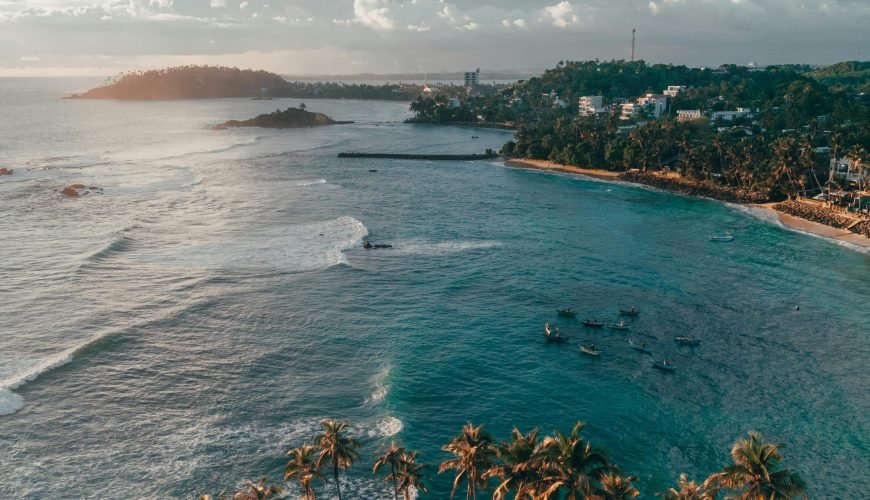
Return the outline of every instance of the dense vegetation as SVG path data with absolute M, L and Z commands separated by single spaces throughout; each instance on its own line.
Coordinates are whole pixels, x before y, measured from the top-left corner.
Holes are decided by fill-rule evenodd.
M 830 87 L 840 87 L 848 91 L 863 93 L 870 93 L 870 61 L 850 61 L 835 64 L 827 67 L 817 69 L 809 73 L 811 77 Z
M 870 143 L 870 102 L 841 86 L 830 86 L 825 78 L 848 78 L 841 75 L 863 75 L 863 84 L 868 83 L 867 63 L 851 63 L 812 72 L 805 65 L 758 68 L 726 66 L 714 69 L 620 61 L 587 61 L 583 62 L 562 62 L 542 75 L 499 90 L 497 94 L 463 96 L 459 104 L 446 105 L 446 97 L 421 97 L 410 106 L 419 119 L 443 122 L 508 122 L 516 127 L 516 137 L 502 148 L 505 155 L 550 160 L 563 164 L 613 170 L 658 170 L 666 168 L 679 171 L 684 177 L 714 181 L 728 187 L 760 194 L 762 198 L 778 199 L 800 192 L 821 191 L 828 179 L 828 154 L 839 159 L 847 156 L 866 166 Z M 581 118 L 577 104 L 580 96 L 602 96 L 606 105 L 651 93 L 656 94 L 671 85 L 685 85 L 685 91 L 670 99 L 663 117 L 653 121 L 642 112 L 637 118 L 621 121 L 618 106 L 610 106 L 605 113 Z M 677 110 L 697 109 L 712 118 L 708 121 L 676 121 Z M 741 108 L 749 110 L 749 114 L 726 121 L 713 114 L 718 111 L 732 111 Z
M 101 86 L 70 97 L 82 99 L 131 99 L 156 100 L 244 97 L 341 98 L 395 100 L 411 100 L 420 91 L 420 87 L 403 85 L 376 85 L 321 82 L 289 82 L 277 74 L 264 71 L 242 70 L 235 68 L 204 66 L 185 66 L 165 69 L 124 73 L 109 79 Z
M 283 111 L 279 109 L 271 113 L 258 115 L 257 117 L 245 121 L 231 120 L 214 127 L 218 129 L 241 127 L 284 128 L 300 128 L 329 125 L 348 122 L 338 122 L 330 118 L 326 114 L 305 111 L 303 103 L 299 108 L 288 108 Z
M 498 442 L 481 427 L 468 422 L 442 449 L 452 456 L 439 464 L 437 473 L 453 475 L 451 498 L 463 490 L 466 500 L 490 493 L 493 499 L 568 500 L 614 500 L 633 499 L 641 494 L 633 484 L 637 478 L 622 471 L 604 451 L 593 445 L 583 435 L 584 423 L 577 421 L 567 435 L 555 428 L 551 435 L 541 437 L 537 427 L 526 434 L 515 428 L 508 440 Z M 747 438 L 736 441 L 731 450 L 732 463 L 699 484 L 682 473 L 675 486 L 657 494 L 667 500 L 714 500 L 721 496 L 744 500 L 783 500 L 805 495 L 805 485 L 797 473 L 780 467 L 782 457 L 777 444 L 766 442 L 758 433 L 750 432 Z M 303 499 L 314 500 L 318 483 L 332 482 L 338 499 L 342 498 L 339 470 L 347 470 L 360 459 L 360 443 L 348 435 L 348 423 L 329 419 L 321 422 L 323 429 L 313 440 L 288 451 L 289 460 L 284 470 L 284 481 L 294 482 Z M 385 480 L 394 499 L 410 500 L 414 494 L 427 493 L 427 466 L 418 461 L 416 452 L 407 450 L 394 441 L 374 455 L 373 474 L 386 473 Z M 285 497 L 285 485 L 270 484 L 265 476 L 257 482 L 247 481 L 244 488 L 229 496 L 222 493 L 217 497 L 238 500 L 254 500 Z M 200 500 L 211 500 L 211 495 L 202 494 Z

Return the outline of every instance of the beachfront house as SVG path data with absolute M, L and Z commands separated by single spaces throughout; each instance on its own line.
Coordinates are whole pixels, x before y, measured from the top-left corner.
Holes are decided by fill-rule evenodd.
M 832 158 L 830 162 L 830 173 L 829 180 L 833 181 L 839 178 L 843 180 L 846 184 L 854 184 L 860 187 L 865 186 L 870 180 L 870 166 L 863 165 L 861 161 L 850 158 L 840 158 L 836 159 Z
M 603 104 L 603 96 L 584 96 L 579 98 L 578 107 L 580 117 L 586 117 L 604 113 L 606 109 Z

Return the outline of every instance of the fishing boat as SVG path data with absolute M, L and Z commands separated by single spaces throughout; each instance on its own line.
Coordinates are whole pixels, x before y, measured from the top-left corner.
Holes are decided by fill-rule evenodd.
M 568 336 L 563 336 L 557 327 L 554 332 L 549 323 L 547 322 L 544 327 L 544 336 L 548 342 L 564 342 L 570 339 Z
M 700 346 L 701 340 L 692 336 L 691 337 L 685 336 L 680 336 L 675 338 L 675 342 L 681 345 L 694 346 Z
M 604 322 L 598 322 L 595 320 L 591 320 L 587 319 L 582 322 L 584 326 L 596 328 L 602 328 L 606 325 L 605 324 Z
M 628 341 L 629 346 L 633 349 L 641 352 L 647 354 L 651 354 L 651 350 L 650 350 L 645 347 L 645 343 L 641 344 L 636 344 L 633 340 L 629 338 Z
M 633 307 L 629 308 L 631 309 L 619 309 L 619 314 L 624 316 L 635 317 L 639 316 L 640 312 Z
M 576 311 L 573 311 L 570 307 L 568 308 L 557 309 L 557 314 L 560 316 L 569 317 L 573 318 L 576 317 L 577 313 Z
M 596 349 L 594 344 L 590 344 L 592 345 L 583 345 L 580 349 L 581 353 L 596 357 L 600 356 L 601 352 L 600 350 Z
M 615 324 L 612 323 L 607 325 L 609 329 L 620 330 L 629 330 L 631 326 L 627 325 L 626 325 L 624 321 L 620 321 L 619 323 L 615 323 Z
M 711 236 L 709 237 L 710 241 L 719 242 L 729 242 L 734 240 L 734 236 L 731 232 L 727 232 L 722 235 L 717 235 Z
M 658 369 L 669 372 L 673 371 L 677 368 L 672 365 L 666 360 L 662 359 L 664 360 L 658 361 L 652 361 L 653 366 Z

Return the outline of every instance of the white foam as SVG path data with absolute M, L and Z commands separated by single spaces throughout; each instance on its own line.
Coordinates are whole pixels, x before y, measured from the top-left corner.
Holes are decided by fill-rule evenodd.
M 57 367 L 65 364 L 71 361 L 75 353 L 98 338 L 100 337 L 96 337 L 86 342 L 73 348 L 68 349 L 52 356 L 44 359 L 8 377 L 0 382 L 0 415 L 5 415 L 13 413 L 19 410 L 23 407 L 23 398 L 11 391 L 24 384 L 35 379 L 40 375 Z
M 445 255 L 467 251 L 496 248 L 502 246 L 501 242 L 495 241 L 451 241 L 435 243 L 425 242 L 410 242 L 394 244 L 393 253 L 420 255 Z
M 390 367 L 386 367 L 374 378 L 374 384 L 375 388 L 370 396 L 365 399 L 364 404 L 375 404 L 384 400 L 389 393 L 390 385 L 386 383 L 388 377 L 390 372 Z
M 293 181 L 292 185 L 296 187 L 305 187 L 322 184 L 326 184 L 328 181 L 325 179 L 322 178 L 318 179 L 312 179 Z
M 725 203 L 729 208 L 784 229 L 797 233 L 823 240 L 863 254 L 870 254 L 870 248 L 835 238 L 832 238 L 799 229 L 785 224 L 781 221 L 777 212 L 773 210 L 760 207 L 750 206 L 731 203 Z
M 319 222 L 271 228 L 267 231 L 235 232 L 215 237 L 208 234 L 201 235 L 206 241 L 201 243 L 192 237 L 193 243 L 181 242 L 175 245 L 156 247 L 135 256 L 167 266 L 177 266 L 210 269 L 232 268 L 237 269 L 271 269 L 290 272 L 300 272 L 320 270 L 348 262 L 345 251 L 362 244 L 363 238 L 368 235 L 368 230 L 362 222 L 350 216 L 344 216 L 336 219 Z M 210 228 L 204 226 L 203 231 L 209 232 Z
M 375 429 L 369 430 L 367 434 L 371 437 L 391 437 L 402 431 L 403 427 L 403 422 L 398 418 L 391 416 L 387 416 L 376 424 Z

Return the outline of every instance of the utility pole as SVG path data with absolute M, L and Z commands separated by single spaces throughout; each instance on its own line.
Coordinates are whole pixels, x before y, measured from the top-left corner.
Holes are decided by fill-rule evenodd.
M 635 44 L 636 36 L 635 38 L 636 29 L 633 28 L 632 31 L 631 53 L 631 62 L 634 62 L 635 56 Z

